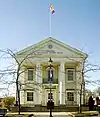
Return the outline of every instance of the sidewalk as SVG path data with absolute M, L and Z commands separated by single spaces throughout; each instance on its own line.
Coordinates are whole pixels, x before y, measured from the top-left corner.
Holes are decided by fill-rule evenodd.
M 20 116 L 16 114 L 19 114 L 17 113 L 8 113 L 7 116 L 10 117 L 27 117 L 31 114 L 35 115 L 33 116 L 36 117 L 49 117 L 50 116 L 50 112 L 21 112 L 21 114 L 25 114 Z M 69 112 L 54 112 L 52 113 L 53 117 L 73 117 L 73 115 Z
M 93 116 L 91 117 L 95 116 L 98 116 L 100 114 L 96 111 L 83 111 L 82 113 L 72 112 L 72 115 L 75 117 L 80 117 Z
M 21 112 L 21 114 L 28 114 L 41 115 L 50 115 L 50 112 Z M 70 112 L 52 112 L 52 115 L 72 115 L 72 113 Z M 12 112 L 8 112 L 8 114 L 18 114 L 18 112 L 14 113 Z
M 67 117 L 69 116 L 72 117 L 79 117 L 92 116 L 98 116 L 98 112 L 96 111 L 83 111 L 81 114 L 77 112 L 52 112 L 52 115 L 55 116 L 66 116 L 67 114 Z M 25 115 L 34 114 L 36 116 L 44 116 L 42 115 L 46 116 L 49 116 L 50 114 L 50 112 L 22 112 L 20 113 Z M 8 116 L 10 114 L 11 115 L 15 115 L 19 113 L 14 113 L 8 112 Z

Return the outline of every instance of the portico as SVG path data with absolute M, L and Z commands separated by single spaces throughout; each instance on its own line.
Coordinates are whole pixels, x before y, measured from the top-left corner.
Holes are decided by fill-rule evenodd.
M 32 53 L 29 57 L 23 64 L 23 68 L 25 71 L 23 74 L 24 77 L 19 79 L 21 81 L 19 82 L 27 83 L 27 85 L 23 86 L 21 90 L 21 104 L 24 105 L 29 105 L 33 104 L 33 106 L 38 105 L 46 106 L 49 94 L 49 88 L 50 90 L 48 79 L 48 61 L 49 57 L 51 57 L 53 61 L 53 76 L 52 90 L 51 88 L 53 98 L 55 105 L 55 106 L 64 105 L 78 105 L 79 103 L 79 93 L 81 86 L 80 88 L 80 84 L 82 80 L 80 79 L 82 74 L 81 73 L 83 61 L 87 56 L 86 54 L 67 45 L 57 40 L 52 38 L 48 38 L 48 39 L 41 41 L 41 42 L 34 45 L 19 52 L 18 53 L 17 55 L 20 59 L 20 56 L 27 54 L 30 52 Z M 78 72 L 77 71 L 77 70 L 81 72 L 80 73 Z

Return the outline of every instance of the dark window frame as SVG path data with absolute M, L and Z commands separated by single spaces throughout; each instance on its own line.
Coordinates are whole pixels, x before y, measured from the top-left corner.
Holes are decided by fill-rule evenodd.
M 28 69 L 28 80 L 31 81 L 33 80 L 34 76 L 33 77 L 34 71 L 33 69 Z M 31 75 L 29 74 L 32 73 Z M 32 74 L 32 78 L 31 76 Z
M 69 68 L 67 72 L 68 74 L 68 81 L 73 81 L 74 79 L 74 71 L 70 69 Z
M 34 93 L 32 92 L 27 92 L 27 101 L 34 101 L 33 97 L 34 95 Z
M 74 92 L 67 92 L 67 101 L 74 101 Z

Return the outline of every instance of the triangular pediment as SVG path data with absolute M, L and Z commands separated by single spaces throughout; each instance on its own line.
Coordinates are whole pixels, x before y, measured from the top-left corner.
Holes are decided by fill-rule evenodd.
M 87 56 L 87 54 L 82 52 L 82 51 L 76 49 L 71 47 L 72 46 L 70 46 L 59 41 L 55 39 L 50 37 L 51 38 L 48 38 L 36 44 L 22 50 L 17 53 L 17 55 L 23 55 L 33 52 L 34 57 L 36 55 L 41 56 L 39 55 L 44 56 L 52 56 L 67 57 L 79 57 L 86 58 Z

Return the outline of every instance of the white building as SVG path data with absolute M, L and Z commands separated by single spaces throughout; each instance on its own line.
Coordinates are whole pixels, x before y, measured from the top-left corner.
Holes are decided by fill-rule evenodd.
M 46 106 L 47 104 L 49 94 L 50 90 L 50 86 L 48 80 L 48 63 L 50 56 L 53 61 L 52 63 L 53 67 L 53 74 L 52 93 L 55 106 L 62 105 L 79 105 L 80 98 L 80 94 L 79 94 L 81 87 L 82 82 L 84 79 L 84 77 L 82 81 L 82 71 L 84 65 L 84 61 L 87 57 L 87 54 L 86 54 L 59 41 L 55 39 L 50 37 L 50 38 L 44 40 L 36 44 L 26 48 L 22 50 L 17 53 L 17 58 L 19 61 L 20 63 L 25 57 L 25 59 L 21 66 L 21 70 L 22 72 L 19 80 L 21 84 L 20 94 L 21 102 L 22 105 L 30 106 L 39 105 Z M 83 102 L 83 95 L 82 97 L 82 104 Z M 84 90 L 84 86 L 83 84 L 83 89 L 81 90 Z

